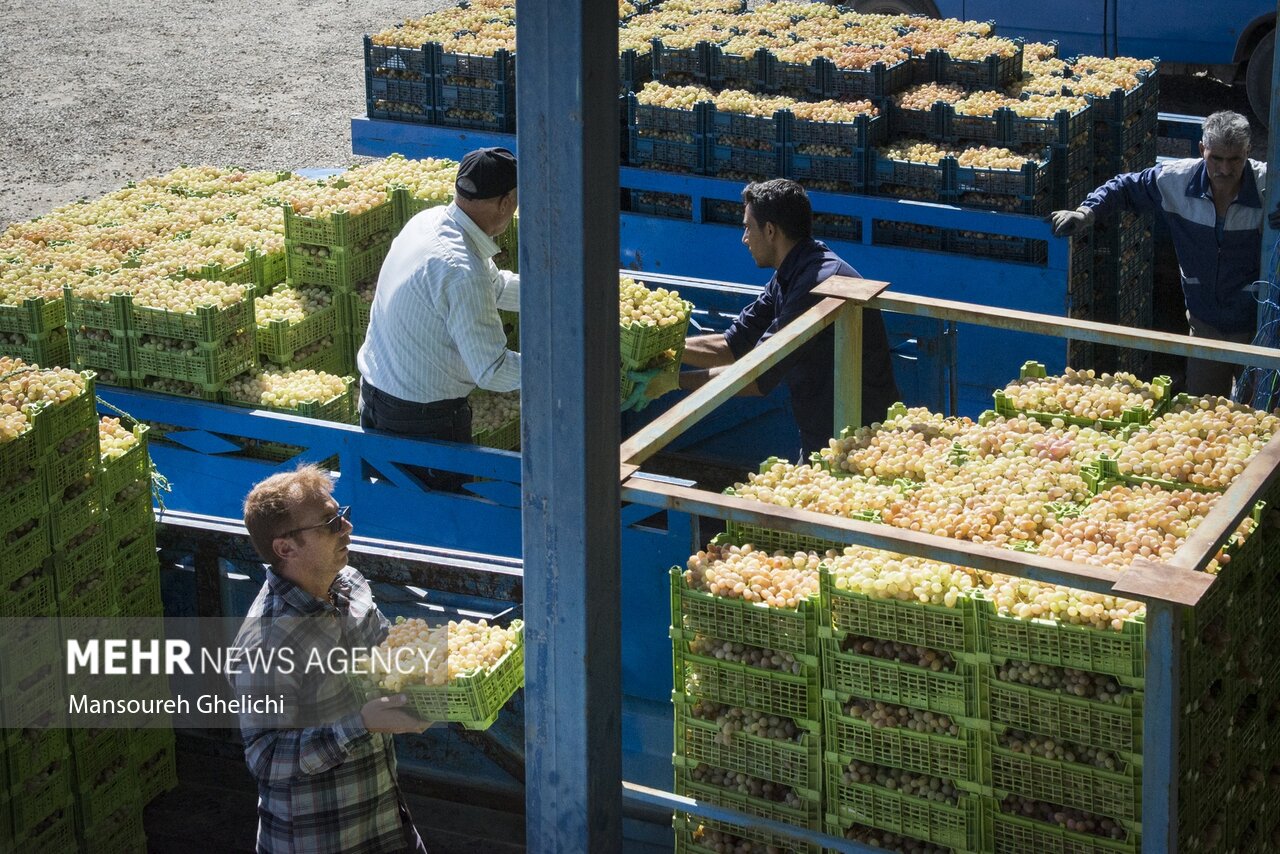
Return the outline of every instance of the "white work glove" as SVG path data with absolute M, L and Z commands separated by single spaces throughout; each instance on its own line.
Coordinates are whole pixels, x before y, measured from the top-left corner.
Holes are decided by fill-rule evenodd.
M 1067 210 L 1055 211 L 1050 217 L 1054 236 L 1069 236 L 1079 233 L 1092 226 L 1095 215 L 1093 210 L 1088 207 L 1082 206 L 1073 211 Z

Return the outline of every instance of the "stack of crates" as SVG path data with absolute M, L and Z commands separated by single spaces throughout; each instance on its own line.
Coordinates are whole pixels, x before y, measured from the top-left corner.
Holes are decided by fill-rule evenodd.
M 367 115 L 373 118 L 511 133 L 516 130 L 515 95 L 515 54 L 500 48 L 490 57 L 447 52 L 440 43 L 428 43 L 416 48 L 375 45 L 366 34 L 364 44 Z
M 69 365 L 79 370 L 91 370 L 106 384 L 129 387 L 132 381 L 131 343 L 127 333 L 128 308 L 121 297 L 112 297 L 106 302 L 76 296 L 70 289 L 66 287 L 61 303 L 65 306 L 64 315 L 69 343 Z
M 1153 323 L 1154 245 L 1153 214 L 1124 213 L 1096 223 L 1092 235 L 1094 255 L 1095 318 L 1104 322 L 1149 329 Z M 1156 164 L 1158 77 L 1156 73 L 1138 72 L 1139 84 L 1128 91 L 1117 89 L 1108 96 L 1091 98 L 1095 139 L 1094 182 L 1098 186 L 1119 174 L 1140 171 Z M 1150 373 L 1150 353 L 1145 351 L 1100 347 L 1100 369 L 1124 370 L 1143 375 Z
M 787 132 L 791 117 L 789 111 L 777 111 L 771 117 L 723 110 L 711 105 L 708 111 L 709 131 L 709 150 L 706 160 L 707 174 L 736 181 L 759 181 L 785 175 L 785 163 Z
M 70 365 L 69 339 L 67 335 L 65 306 L 60 294 L 56 296 L 24 298 L 20 304 L 0 306 L 0 347 L 6 355 L 23 360 L 28 364 L 51 365 Z
M 337 309 L 330 320 L 341 362 L 327 367 L 328 372 L 344 375 L 353 373 L 357 343 L 352 322 L 356 302 L 375 285 L 392 240 L 403 224 L 400 208 L 393 198 L 362 213 L 353 215 L 342 210 L 324 218 L 302 217 L 285 209 L 285 223 L 288 281 L 295 287 L 320 287 L 331 291 Z M 275 348 L 278 361 L 290 344 L 283 338 Z M 311 331 L 325 331 L 317 327 Z
M 144 849 L 146 844 L 142 823 L 142 803 L 139 796 L 139 780 L 129 748 L 132 737 L 130 730 L 113 728 L 93 729 L 82 728 L 71 730 L 71 739 L 74 770 L 74 784 L 80 820 L 80 836 L 85 850 L 125 853 Z
M 981 850 L 981 799 L 988 777 L 978 721 L 981 717 L 977 620 L 972 601 L 961 597 L 954 608 L 872 598 L 841 588 L 835 575 L 825 569 L 821 576 L 819 637 L 821 646 L 826 831 L 839 837 L 862 828 L 873 828 L 959 851 Z M 931 799 L 902 791 L 904 785 L 924 785 L 936 794 Z
M 698 102 L 689 110 L 641 104 L 633 93 L 627 96 L 627 156 L 629 165 L 673 172 L 704 174 L 708 167 L 708 139 L 712 136 L 711 117 L 713 106 L 708 102 Z
M 237 284 L 242 293 L 240 299 L 226 307 L 198 306 L 192 311 L 184 313 L 138 305 L 132 297 L 112 297 L 112 306 L 123 305 L 126 311 L 126 334 L 130 344 L 131 375 L 135 387 L 170 392 L 206 400 L 216 400 L 230 380 L 254 366 L 257 361 L 256 330 L 254 316 L 256 286 L 251 281 Z
M 675 793 L 810 830 L 821 830 L 821 729 L 816 600 L 803 601 L 795 610 L 777 609 L 690 589 L 678 567 L 671 570 L 675 727 Z M 746 843 L 775 846 L 767 850 L 812 854 L 812 847 L 739 825 L 701 819 L 677 811 L 675 821 L 677 852 L 715 852 Z M 733 721 L 754 720 L 763 715 L 776 727 L 792 721 L 795 738 L 773 738 L 734 730 Z M 721 786 L 727 775 L 740 775 L 730 787 Z M 772 660 L 779 669 L 747 662 Z M 741 793 L 743 785 L 760 796 Z

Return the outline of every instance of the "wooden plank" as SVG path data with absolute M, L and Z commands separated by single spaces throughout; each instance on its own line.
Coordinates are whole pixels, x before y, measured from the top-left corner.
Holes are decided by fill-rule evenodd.
M 788 355 L 834 322 L 836 314 L 845 304 L 843 299 L 826 298 L 797 318 L 765 342 L 734 362 L 732 366 L 622 443 L 620 454 L 622 461 L 639 465 L 660 451 L 668 444 Z
M 640 470 L 638 465 L 623 462 L 620 466 L 620 480 L 624 481 Z
M 1250 345 L 1239 345 L 1207 339 L 1139 329 L 1002 308 L 995 309 L 970 303 L 896 293 L 881 295 L 870 301 L 869 307 L 919 316 L 970 323 L 991 327 L 1178 355 L 1212 359 L 1232 363 L 1280 370 L 1280 350 Z
M 1134 561 L 1120 576 L 1113 588 L 1115 595 L 1148 601 L 1155 600 L 1193 607 L 1200 601 L 1216 578 L 1206 573 L 1181 568 L 1168 563 L 1153 562 L 1139 559 Z
M 833 436 L 840 436 L 845 427 L 856 428 L 862 424 L 863 350 L 863 309 L 855 304 L 850 304 L 838 315 L 835 325 L 834 358 L 834 375 Z
M 834 297 L 854 302 L 860 304 L 878 296 L 890 286 L 888 282 L 843 276 L 832 276 L 813 289 L 814 294 L 826 297 Z

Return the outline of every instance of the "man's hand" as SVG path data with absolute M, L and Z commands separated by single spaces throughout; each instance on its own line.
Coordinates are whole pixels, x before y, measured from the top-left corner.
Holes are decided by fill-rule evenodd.
M 642 411 L 652 399 L 648 396 L 648 388 L 649 384 L 665 366 L 659 366 L 645 370 L 633 370 L 627 372 L 627 378 L 634 383 L 630 396 L 621 404 L 621 411 Z
M 1092 225 L 1094 218 L 1093 209 L 1082 206 L 1073 211 L 1065 210 L 1055 211 L 1050 217 L 1050 221 L 1053 227 L 1054 236 L 1069 236 L 1079 233 Z
M 1273 230 L 1280 230 L 1280 204 L 1278 204 L 1276 208 L 1268 217 L 1268 223 Z
M 422 720 L 405 710 L 408 701 L 404 693 L 390 696 L 379 697 L 369 701 L 361 708 L 361 714 L 365 727 L 369 732 L 390 733 L 422 733 L 432 722 Z

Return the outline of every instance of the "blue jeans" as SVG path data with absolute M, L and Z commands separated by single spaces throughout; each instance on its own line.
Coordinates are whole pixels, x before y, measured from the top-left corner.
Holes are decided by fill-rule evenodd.
M 465 443 L 471 443 L 472 411 L 465 397 L 425 403 L 402 400 L 361 381 L 360 425 L 364 428 L 381 430 L 406 436 L 437 439 Z M 425 488 L 450 492 L 462 492 L 460 487 L 471 479 L 458 473 L 413 466 L 404 466 Z

